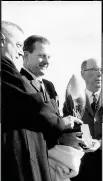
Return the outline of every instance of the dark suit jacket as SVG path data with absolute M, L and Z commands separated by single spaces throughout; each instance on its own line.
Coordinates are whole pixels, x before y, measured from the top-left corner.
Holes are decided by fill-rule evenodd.
M 24 81 L 25 85 L 24 83 L 25 89 L 26 89 L 28 93 L 33 94 L 31 93 L 35 94 L 33 93 L 37 94 L 35 93 L 41 93 L 42 98 L 43 102 L 46 103 L 50 103 L 52 106 L 55 112 L 55 114 L 59 116 L 60 117 L 58 106 L 57 98 L 57 94 L 54 87 L 53 83 L 45 79 L 43 79 L 43 81 L 45 86 L 47 99 L 45 102 L 43 95 L 40 91 L 40 89 L 38 88 L 36 80 L 34 80 L 33 79 L 31 75 L 24 69 L 22 68 L 20 72 Z M 44 131 L 41 132 L 43 133 L 45 140 L 46 138 L 46 144 L 47 142 L 48 149 L 52 147 L 56 144 L 56 140 L 57 140 L 56 138 L 58 137 L 55 131 L 54 135 L 55 133 L 54 137 L 52 134 L 54 133 L 50 133 L 52 128 L 48 129 L 47 130 L 47 126 L 46 126 Z M 34 108 L 34 115 L 35 113 L 35 106 Z M 51 113 L 50 111 L 50 113 L 48 112 L 50 115 Z M 32 81 L 32 79 L 33 80 L 33 84 Z M 46 124 L 48 124 L 47 122 Z
M 100 96 L 97 104 L 97 107 L 95 115 L 94 116 L 93 112 L 91 108 L 91 104 L 90 106 L 89 100 L 86 94 L 86 104 L 84 114 L 82 119 L 84 123 L 89 125 L 90 131 L 91 134 L 94 139 L 101 139 L 102 137 L 102 117 L 103 117 L 102 112 L 103 106 L 102 108 L 101 102 L 101 98 Z
M 38 91 L 29 83 L 21 78 L 21 76 L 14 65 L 10 60 L 6 58 L 2 58 L 1 66 L 2 86 L 1 90 L 2 94 L 2 98 L 1 102 L 2 112 L 1 118 L 2 118 L 2 173 L 2 181 L 10 180 L 11 181 L 51 181 L 51 178 L 48 165 L 46 143 L 46 137 L 48 142 L 52 142 L 52 146 L 56 143 L 57 139 L 64 129 L 65 127 L 60 116 L 58 112 L 54 107 L 54 100 L 50 101 L 44 102 L 43 98 L 42 93 Z
M 89 153 L 87 153 L 83 156 L 81 164 L 80 171 L 79 175 L 74 178 L 70 179 L 73 181 L 92 181 L 90 180 L 97 181 L 102 181 L 101 176 L 102 178 L 102 153 L 100 149 L 97 150 L 97 151 Z M 103 112 L 103 108 L 101 104 L 101 97 L 99 97 L 96 113 L 95 115 L 94 115 L 90 105 L 89 100 L 86 94 L 85 95 L 84 103 L 85 107 L 84 112 L 82 119 L 82 120 L 84 123 L 89 125 L 90 132 L 93 138 L 98 140 L 102 138 L 102 126 Z M 66 101 L 65 101 L 63 109 L 64 116 L 66 116 L 70 114 L 73 115 L 73 110 L 72 112 L 73 107 L 73 103 L 72 105 L 71 102 L 71 99 L 69 99 L 70 95 Z M 71 108 L 71 104 L 72 106 Z M 69 102 L 66 102 L 67 101 Z
M 83 157 L 81 163 L 80 172 L 78 176 L 71 180 L 74 181 L 83 181 L 81 180 L 88 181 L 94 180 L 92 181 L 102 181 L 102 151 L 103 150 L 99 149 L 94 152 L 86 153 Z M 87 95 L 86 96 L 86 102 L 84 114 L 82 119 L 84 123 L 89 125 L 90 131 L 91 134 L 94 139 L 102 139 L 102 126 L 103 112 L 103 108 L 101 104 L 101 100 L 99 96 L 99 98 L 97 108 L 95 115 L 93 115 L 93 112 L 90 105 Z
M 84 107 L 84 111 L 83 115 L 82 120 L 84 123 L 89 125 L 90 132 L 93 138 L 96 139 L 101 139 L 102 137 L 102 126 L 103 110 L 103 106 L 101 104 L 101 97 L 99 97 L 97 105 L 97 109 L 95 115 L 93 113 L 91 106 L 89 102 L 89 100 L 86 94 L 84 93 L 85 94 L 84 105 L 85 105 Z M 64 116 L 71 115 L 73 115 L 73 100 L 72 102 L 70 94 L 65 102 L 64 101 L 63 114 Z

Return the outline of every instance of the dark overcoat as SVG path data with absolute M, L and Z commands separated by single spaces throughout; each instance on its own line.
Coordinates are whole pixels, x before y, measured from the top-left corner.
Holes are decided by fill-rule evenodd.
M 2 58 L 1 65 L 1 72 L 2 82 L 1 91 L 2 97 L 1 104 L 2 112 L 1 116 L 2 124 L 2 145 L 1 149 L 2 153 L 1 155 L 2 159 L 1 163 L 2 169 L 2 176 L 1 174 L 2 181 L 8 181 L 6 180 L 15 181 L 51 181 L 51 177 L 49 169 L 48 161 L 47 156 L 47 145 L 49 149 L 56 143 L 58 138 L 61 134 L 65 127 L 61 117 L 59 114 L 56 103 L 55 102 L 55 98 L 56 94 L 52 84 L 48 82 L 46 85 L 49 84 L 48 88 L 48 92 L 51 92 L 49 98 L 45 103 L 43 96 L 41 92 L 36 90 L 30 83 L 30 82 L 26 77 L 22 79 L 20 74 L 17 70 L 15 66 L 10 60 L 6 58 Z

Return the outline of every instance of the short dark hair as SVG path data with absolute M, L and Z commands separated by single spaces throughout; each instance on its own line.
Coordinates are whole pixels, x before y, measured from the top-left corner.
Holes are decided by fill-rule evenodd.
M 50 44 L 49 40 L 44 37 L 36 35 L 32 35 L 28 37 L 24 42 L 23 51 L 27 51 L 31 53 L 32 53 L 35 48 L 34 44 L 37 42 L 39 42 L 45 44 Z
M 2 33 L 8 37 L 12 36 L 12 34 L 9 30 L 8 32 L 8 27 L 10 27 L 10 26 L 17 29 L 21 32 L 24 33 L 24 31 L 16 24 L 12 22 L 6 21 L 2 21 L 1 24 L 1 33 Z

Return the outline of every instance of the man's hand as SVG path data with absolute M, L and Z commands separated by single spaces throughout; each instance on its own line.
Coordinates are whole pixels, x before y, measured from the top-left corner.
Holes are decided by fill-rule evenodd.
M 100 140 L 92 139 L 92 146 L 89 148 L 84 149 L 84 152 L 94 152 L 100 148 L 101 146 L 101 141 Z
M 70 129 L 73 129 L 74 125 L 74 123 L 81 124 L 83 124 L 83 122 L 79 119 L 75 117 L 71 116 L 66 116 L 68 117 L 64 117 L 63 120 L 65 124 L 65 125 L 70 127 Z
M 58 144 L 60 144 L 73 147 L 80 150 L 81 149 L 82 149 L 80 146 L 80 144 L 84 145 L 86 147 L 87 146 L 85 142 L 82 138 L 78 138 L 81 137 L 83 133 L 81 132 L 74 132 L 72 133 L 64 133 L 58 140 Z

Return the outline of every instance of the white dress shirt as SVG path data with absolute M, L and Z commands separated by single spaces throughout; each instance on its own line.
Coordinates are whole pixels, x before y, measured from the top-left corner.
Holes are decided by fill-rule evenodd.
M 86 93 L 88 97 L 90 104 L 93 102 L 93 95 L 92 97 L 93 92 L 90 91 L 86 89 Z M 98 100 L 100 93 L 100 91 L 94 93 L 96 95 L 97 99 Z

